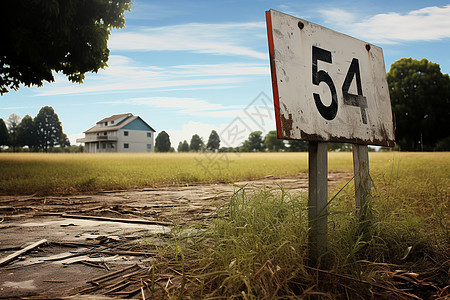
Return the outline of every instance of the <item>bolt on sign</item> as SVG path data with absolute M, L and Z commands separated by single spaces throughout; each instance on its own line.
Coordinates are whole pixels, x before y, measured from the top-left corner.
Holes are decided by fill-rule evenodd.
M 387 146 L 394 146 L 394 133 L 391 106 L 382 49 L 376 46 L 301 19 L 272 10 L 266 12 L 273 89 L 277 130 L 278 137 L 284 139 L 300 139 L 321 142 L 347 142 L 355 144 Z

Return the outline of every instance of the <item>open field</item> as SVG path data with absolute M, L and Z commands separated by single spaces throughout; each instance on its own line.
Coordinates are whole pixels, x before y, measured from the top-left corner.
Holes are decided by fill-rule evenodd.
M 46 296 L 32 289 L 16 289 L 14 284 L 25 285 L 21 280 L 30 280 L 51 295 L 104 294 L 115 297 L 140 297 L 141 291 L 146 297 L 196 299 L 210 298 L 269 299 L 303 298 L 308 299 L 449 299 L 450 241 L 449 193 L 450 189 L 450 153 L 369 153 L 373 190 L 369 203 L 371 215 L 363 221 L 355 212 L 354 190 L 351 183 L 352 169 L 352 153 L 329 153 L 330 188 L 328 249 L 319 266 L 309 266 L 307 240 L 308 229 L 306 189 L 307 153 L 281 153 L 229 154 L 217 158 L 204 154 L 90 155 L 0 154 L 0 198 L 3 220 L 0 224 L 1 258 L 17 245 L 46 238 L 49 245 L 25 259 L 0 268 L 0 279 L 9 284 L 2 289 L 10 296 Z M 125 219 L 138 219 L 164 226 L 156 231 L 149 225 L 118 225 Z M 102 274 L 111 275 L 104 284 L 94 285 L 85 282 Z M 132 263 L 139 264 L 119 278 L 112 276 L 112 271 L 120 270 Z M 114 223 L 104 219 L 77 221 L 81 217 L 100 217 L 121 218 Z M 129 287 L 111 291 L 117 281 Z M 99 269 L 104 264 L 110 265 L 111 271 Z M 244 189 L 232 187 L 237 180 Z M 107 192 L 113 189 L 122 189 L 129 191 Z M 128 253 L 118 257 L 110 253 Z M 78 289 L 70 289 L 76 282 Z M 76 248 L 68 252 L 67 246 Z
M 261 177 L 268 175 L 281 176 L 307 172 L 307 157 L 306 153 L 276 155 L 272 154 L 181 154 L 177 153 L 125 154 L 10 154 L 2 153 L 0 157 L 0 192 L 10 194 L 65 194 L 103 190 L 115 190 L 195 183 L 231 182 Z M 345 169 L 351 170 L 351 161 Z
M 226 183 L 263 177 L 268 175 L 279 176 L 294 175 L 300 173 L 307 173 L 307 153 L 255 153 L 183 154 L 175 153 L 163 154 L 159 153 L 147 154 L 82 154 L 0 153 L 0 194 L 30 194 L 37 193 L 43 195 L 80 193 L 103 190 L 117 190 L 182 184 L 222 182 Z M 433 185 L 448 186 L 450 170 L 450 153 L 406 153 L 390 152 L 388 153 L 370 153 L 370 164 L 372 177 L 380 176 L 408 182 L 411 177 L 421 179 L 422 184 L 426 184 L 426 178 L 432 178 Z M 329 153 L 329 170 L 351 172 L 353 167 L 351 153 Z

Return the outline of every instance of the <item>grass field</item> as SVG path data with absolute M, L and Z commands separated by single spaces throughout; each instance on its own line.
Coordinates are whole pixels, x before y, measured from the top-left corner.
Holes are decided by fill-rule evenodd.
M 232 182 L 236 180 L 243 180 L 260 177 L 270 174 L 275 175 L 284 175 L 307 171 L 307 157 L 306 153 L 277 155 L 273 154 L 181 154 L 175 153 L 163 154 L 159 153 L 147 154 L 36 154 L 30 153 L 18 154 L 0 153 L 0 192 L 14 194 L 58 194 L 106 190 L 139 188 L 188 183 Z M 352 168 L 350 163 L 347 168 Z
M 281 176 L 307 172 L 307 153 L 246 153 L 236 154 L 232 153 L 222 154 L 180 154 L 176 153 L 162 154 L 66 154 L 0 153 L 0 194 L 64 194 L 106 190 L 140 188 L 174 184 L 228 182 L 262 177 L 268 175 Z M 370 153 L 370 164 L 372 177 L 382 180 L 396 180 L 408 182 L 412 178 L 419 178 L 421 187 L 428 189 L 430 185 L 449 186 L 450 162 L 450 153 L 406 153 L 391 152 L 387 153 Z M 329 153 L 329 171 L 352 171 L 352 153 Z M 427 177 L 434 178 L 431 182 L 427 181 Z
M 165 269 L 178 264 L 183 273 L 181 283 L 166 291 L 167 298 L 254 299 L 366 299 L 375 298 L 398 299 L 449 299 L 450 234 L 449 194 L 450 190 L 450 153 L 390 153 L 369 153 L 372 182 L 372 196 L 369 202 L 370 212 L 367 219 L 361 220 L 355 212 L 354 190 L 351 183 L 342 189 L 329 204 L 328 250 L 321 259 L 321 265 L 313 267 L 308 265 L 308 239 L 307 200 L 301 195 L 290 194 L 282 190 L 262 190 L 249 195 L 245 190 L 238 190 L 226 205 L 218 210 L 218 217 L 206 227 L 175 228 L 160 248 L 160 257 L 155 261 L 153 270 L 164 273 Z M 72 154 L 14 154 L 0 153 L 0 194 L 55 194 L 78 193 L 102 190 L 140 188 L 174 184 L 226 182 L 262 177 L 268 175 L 281 176 L 307 172 L 307 153 L 203 154 L 125 154 L 107 155 Z M 329 171 L 352 171 L 352 153 L 329 153 Z

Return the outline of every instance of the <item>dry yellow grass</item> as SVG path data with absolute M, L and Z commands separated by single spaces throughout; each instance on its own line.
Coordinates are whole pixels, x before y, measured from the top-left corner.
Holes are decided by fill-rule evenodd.
M 55 154 L 33 153 L 0 153 L 0 192 L 10 194 L 55 194 L 117 189 L 143 188 L 153 186 L 192 183 L 230 182 L 261 177 L 268 175 L 281 176 L 292 175 L 307 171 L 307 153 L 184 153 L 114 154 Z M 441 185 L 448 185 L 450 153 L 406 153 L 390 152 L 388 153 L 370 153 L 370 165 L 373 176 L 378 177 L 383 174 L 396 175 L 406 180 L 410 176 L 431 176 L 439 179 Z M 352 153 L 329 153 L 329 171 L 352 171 Z

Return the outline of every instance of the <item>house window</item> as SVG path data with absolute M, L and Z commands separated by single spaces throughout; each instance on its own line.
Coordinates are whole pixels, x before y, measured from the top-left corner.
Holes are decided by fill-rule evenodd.
M 107 126 L 108 124 L 108 122 L 105 122 L 104 125 Z
M 129 148 L 129 144 L 127 143 L 125 143 L 124 146 L 125 149 L 128 149 Z
M 104 132 L 104 136 L 108 135 L 107 134 L 107 132 Z
M 110 148 L 112 149 L 116 148 L 115 147 L 113 143 L 110 143 Z
M 128 136 L 129 134 L 129 132 L 128 131 L 124 131 L 124 136 Z
M 111 124 L 114 124 L 114 120 L 113 121 L 112 119 Z
M 147 150 L 151 150 L 151 144 L 147 144 Z
M 103 149 L 106 149 L 106 143 L 103 143 L 102 146 Z
M 151 132 L 147 132 L 147 137 L 150 138 L 151 138 Z

